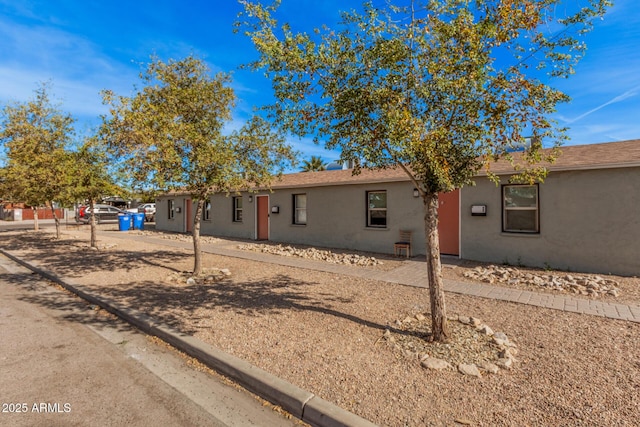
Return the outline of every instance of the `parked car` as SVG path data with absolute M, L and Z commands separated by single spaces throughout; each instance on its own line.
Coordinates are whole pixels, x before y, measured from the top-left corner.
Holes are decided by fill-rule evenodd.
M 156 207 L 156 203 L 145 203 L 147 204 L 140 205 L 138 208 L 138 213 L 144 213 L 145 215 L 145 219 L 147 222 L 151 222 L 155 220 Z
M 118 216 L 128 213 L 113 206 L 100 204 L 95 204 L 93 210 L 89 207 L 86 208 L 84 212 L 84 216 L 80 218 L 80 222 L 89 223 L 92 215 L 95 215 L 97 223 L 118 222 Z
M 85 211 L 88 206 L 82 205 L 80 205 L 77 210 L 76 215 L 75 217 L 77 222 L 81 222 L 84 221 L 85 217 Z

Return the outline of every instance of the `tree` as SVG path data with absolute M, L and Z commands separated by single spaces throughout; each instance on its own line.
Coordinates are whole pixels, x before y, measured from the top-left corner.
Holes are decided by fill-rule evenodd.
M 220 72 L 212 77 L 202 60 L 191 56 L 184 59 L 165 63 L 156 58 L 140 76 L 146 86 L 131 98 L 117 97 L 110 91 L 103 92 L 105 102 L 111 105 L 111 116 L 104 118 L 101 135 L 114 155 L 122 159 L 126 168 L 137 183 L 147 185 L 162 191 L 179 190 L 189 192 L 198 203 L 195 211 L 193 233 L 194 255 L 194 275 L 201 274 L 200 224 L 205 203 L 215 193 L 224 192 L 228 193 L 255 186 L 268 186 L 277 172 L 281 172 L 286 164 L 294 160 L 294 154 L 281 136 L 271 130 L 270 125 L 259 117 L 253 117 L 240 130 L 227 135 L 223 134 L 223 126 L 231 117 L 231 109 L 235 100 L 234 91 L 229 87 L 230 77 Z
M 318 171 L 322 171 L 326 169 L 325 165 L 321 158 L 316 156 L 312 156 L 309 160 L 305 160 L 303 161 L 303 165 L 301 169 L 303 172 Z
M 513 180 L 529 181 L 542 180 L 547 170 L 538 165 L 541 160 L 553 161 L 558 150 L 542 151 L 542 144 L 547 141 L 557 148 L 565 137 L 564 131 L 549 116 L 558 104 L 570 98 L 547 83 L 551 77 L 568 77 L 584 49 L 577 37 L 590 29 L 592 19 L 603 15 L 610 2 L 606 0 L 584 0 L 585 6 L 561 19 L 555 17 L 560 0 L 405 0 L 400 7 L 390 0 L 384 7 L 376 7 L 370 2 L 364 4 L 362 12 L 343 13 L 339 31 L 324 27 L 311 33 L 295 32 L 290 24 L 279 25 L 275 17 L 279 1 L 269 6 L 242 0 L 244 11 L 236 27 L 244 28 L 259 53 L 259 59 L 250 65 L 255 69 L 262 69 L 272 80 L 276 101 L 269 109 L 271 118 L 284 130 L 300 136 L 313 135 L 317 143 L 325 139 L 327 149 L 341 149 L 341 160 L 356 160 L 355 173 L 359 173 L 358 159 L 369 169 L 397 167 L 405 171 L 423 198 L 433 341 L 444 341 L 449 336 L 441 274 L 438 233 L 438 194 L 472 184 L 472 178 L 482 167 L 490 171 L 490 163 L 501 158 L 511 161 L 517 173 Z M 517 155 L 510 154 L 514 148 L 523 148 L 524 136 L 531 136 L 532 143 Z
M 96 201 L 108 194 L 114 194 L 120 192 L 110 172 L 110 165 L 106 148 L 103 143 L 96 137 L 90 138 L 86 138 L 84 142 L 78 149 L 70 154 L 72 160 L 70 168 L 70 180 L 65 199 L 76 201 L 81 200 L 88 200 L 91 212 L 95 212 L 94 208 Z M 97 231 L 95 215 L 91 215 L 90 224 L 90 246 L 97 249 Z
M 56 236 L 60 239 L 60 222 L 54 207 L 54 201 L 60 201 L 67 184 L 69 168 L 69 157 L 67 149 L 74 131 L 72 125 L 74 121 L 70 115 L 61 112 L 49 99 L 48 86 L 44 84 L 35 91 L 35 99 L 25 103 L 5 106 L 0 124 L 0 142 L 4 143 L 7 149 L 7 163 L 2 171 L 2 180 L 7 197 L 22 201 L 34 208 L 35 229 L 38 229 L 37 207 L 46 205 L 52 209 L 56 227 Z

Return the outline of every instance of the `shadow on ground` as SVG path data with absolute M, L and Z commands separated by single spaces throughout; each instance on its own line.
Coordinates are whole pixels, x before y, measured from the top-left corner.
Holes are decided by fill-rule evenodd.
M 170 266 L 194 255 L 173 250 L 157 250 L 140 252 L 112 249 L 95 251 L 88 249 L 86 241 L 70 238 L 61 240 L 39 233 L 23 233 L 13 235 L 1 245 L 9 251 L 38 249 L 37 259 L 32 255 L 33 259 L 57 275 L 70 278 L 81 277 L 87 273 L 87 268 L 105 272 L 105 280 L 87 287 L 94 296 L 109 298 L 124 307 L 131 307 L 183 333 L 192 334 L 199 330 L 198 324 L 211 316 L 226 315 L 230 312 L 251 316 L 264 315 L 277 315 L 288 310 L 310 311 L 349 321 L 382 331 L 389 329 L 400 334 L 414 334 L 355 316 L 336 306 L 349 304 L 353 300 L 326 293 L 320 293 L 312 288 L 316 283 L 291 278 L 285 274 L 258 280 L 237 282 L 229 279 L 209 284 L 180 285 L 149 280 L 136 281 L 115 285 L 109 283 L 108 272 L 116 268 L 130 270 L 146 265 L 151 265 L 179 271 Z M 82 300 L 67 307 L 56 301 L 35 294 L 31 301 L 51 308 L 72 309 L 75 304 L 88 305 Z M 67 318 L 85 322 L 95 322 L 94 315 L 86 317 L 71 312 Z M 48 245 L 64 245 L 68 250 L 62 251 L 58 250 L 47 252 Z
M 131 330 L 130 326 L 123 322 L 117 322 L 115 317 L 104 310 L 100 309 L 72 293 L 34 273 L 18 273 L 10 274 L 0 274 L 0 281 L 5 282 L 27 291 L 24 296 L 19 296 L 18 300 L 44 307 L 55 312 L 58 319 L 71 322 L 84 324 L 99 328 L 108 326 L 112 328 L 116 327 L 118 331 Z
M 37 257 L 23 257 L 34 260 L 60 275 L 72 278 L 81 277 L 87 273 L 87 266 L 91 264 L 93 271 L 110 272 L 117 268 L 129 271 L 146 265 L 162 267 L 172 271 L 180 271 L 171 266 L 181 261 L 192 258 L 193 254 L 183 253 L 173 250 L 157 250 L 140 252 L 123 250 L 116 247 L 105 248 L 98 250 L 92 250 L 87 241 L 73 238 L 66 238 L 58 240 L 48 234 L 38 233 L 21 233 L 8 236 L 2 243 L 2 247 L 10 251 L 39 250 Z M 65 248 L 61 252 L 60 247 Z M 109 276 L 105 276 L 106 281 Z
M 355 316 L 335 307 L 335 305 L 348 304 L 354 300 L 316 292 L 312 288 L 315 283 L 294 279 L 285 275 L 280 275 L 261 280 L 237 282 L 226 280 L 210 284 L 184 285 L 161 284 L 149 281 L 116 287 L 101 285 L 91 286 L 95 293 L 110 298 L 125 306 L 134 307 L 159 321 L 187 334 L 193 334 L 200 329 L 197 325 L 202 321 L 210 320 L 210 316 L 224 316 L 236 314 L 247 316 L 278 315 L 290 310 L 309 311 L 345 320 L 371 328 L 383 331 L 387 329 L 400 334 L 414 335 L 414 332 L 401 330 Z

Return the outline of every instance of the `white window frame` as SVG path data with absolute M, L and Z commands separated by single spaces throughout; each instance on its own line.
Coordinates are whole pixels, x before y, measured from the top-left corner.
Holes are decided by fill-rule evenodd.
M 540 233 L 540 219 L 539 221 L 540 212 L 539 185 L 537 184 L 530 185 L 524 184 L 508 184 L 502 186 L 502 232 L 509 233 L 538 234 Z M 508 189 L 515 187 L 528 187 L 535 188 L 535 206 L 508 206 L 506 194 Z M 516 212 L 519 211 L 533 211 L 535 216 L 534 229 L 512 229 L 508 228 L 508 216 L 510 212 Z
M 170 220 L 175 218 L 175 203 L 174 199 L 168 199 L 168 219 L 170 219 Z
M 293 199 L 293 217 L 292 221 L 294 225 L 307 225 L 307 205 L 308 199 L 306 193 L 301 193 L 292 195 Z M 299 201 L 298 197 L 303 196 L 305 200 L 305 207 L 299 207 Z M 299 221 L 299 213 L 304 211 L 305 215 L 304 214 L 305 220 L 303 221 Z
M 388 224 L 388 211 L 387 206 L 388 204 L 386 199 L 387 197 L 387 190 L 375 190 L 373 191 L 366 191 L 366 196 L 367 214 L 366 223 L 368 228 L 387 228 Z M 385 208 L 376 207 L 372 207 L 370 203 L 370 194 L 383 193 L 385 196 Z M 372 212 L 385 212 L 385 224 L 383 225 L 372 224 L 371 217 Z
M 232 207 L 233 205 L 232 218 L 233 222 L 243 222 L 243 205 L 242 196 L 233 196 L 232 199 Z
M 210 221 L 211 219 L 211 200 L 205 200 L 202 215 L 202 219 L 205 221 Z

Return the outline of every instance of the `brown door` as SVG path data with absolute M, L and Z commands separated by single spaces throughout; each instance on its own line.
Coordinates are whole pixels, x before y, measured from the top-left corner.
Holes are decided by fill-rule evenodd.
M 193 222 L 192 211 L 192 202 L 190 199 L 186 199 L 185 202 L 184 210 L 185 214 L 185 224 L 186 224 L 185 228 L 187 233 L 193 232 L 192 231 Z
M 268 196 L 256 196 L 257 204 L 257 240 L 268 240 L 269 236 L 269 200 Z
M 438 216 L 439 220 L 438 228 L 441 254 L 455 255 L 459 255 L 459 189 L 448 193 L 442 193 L 438 194 L 439 204 Z

